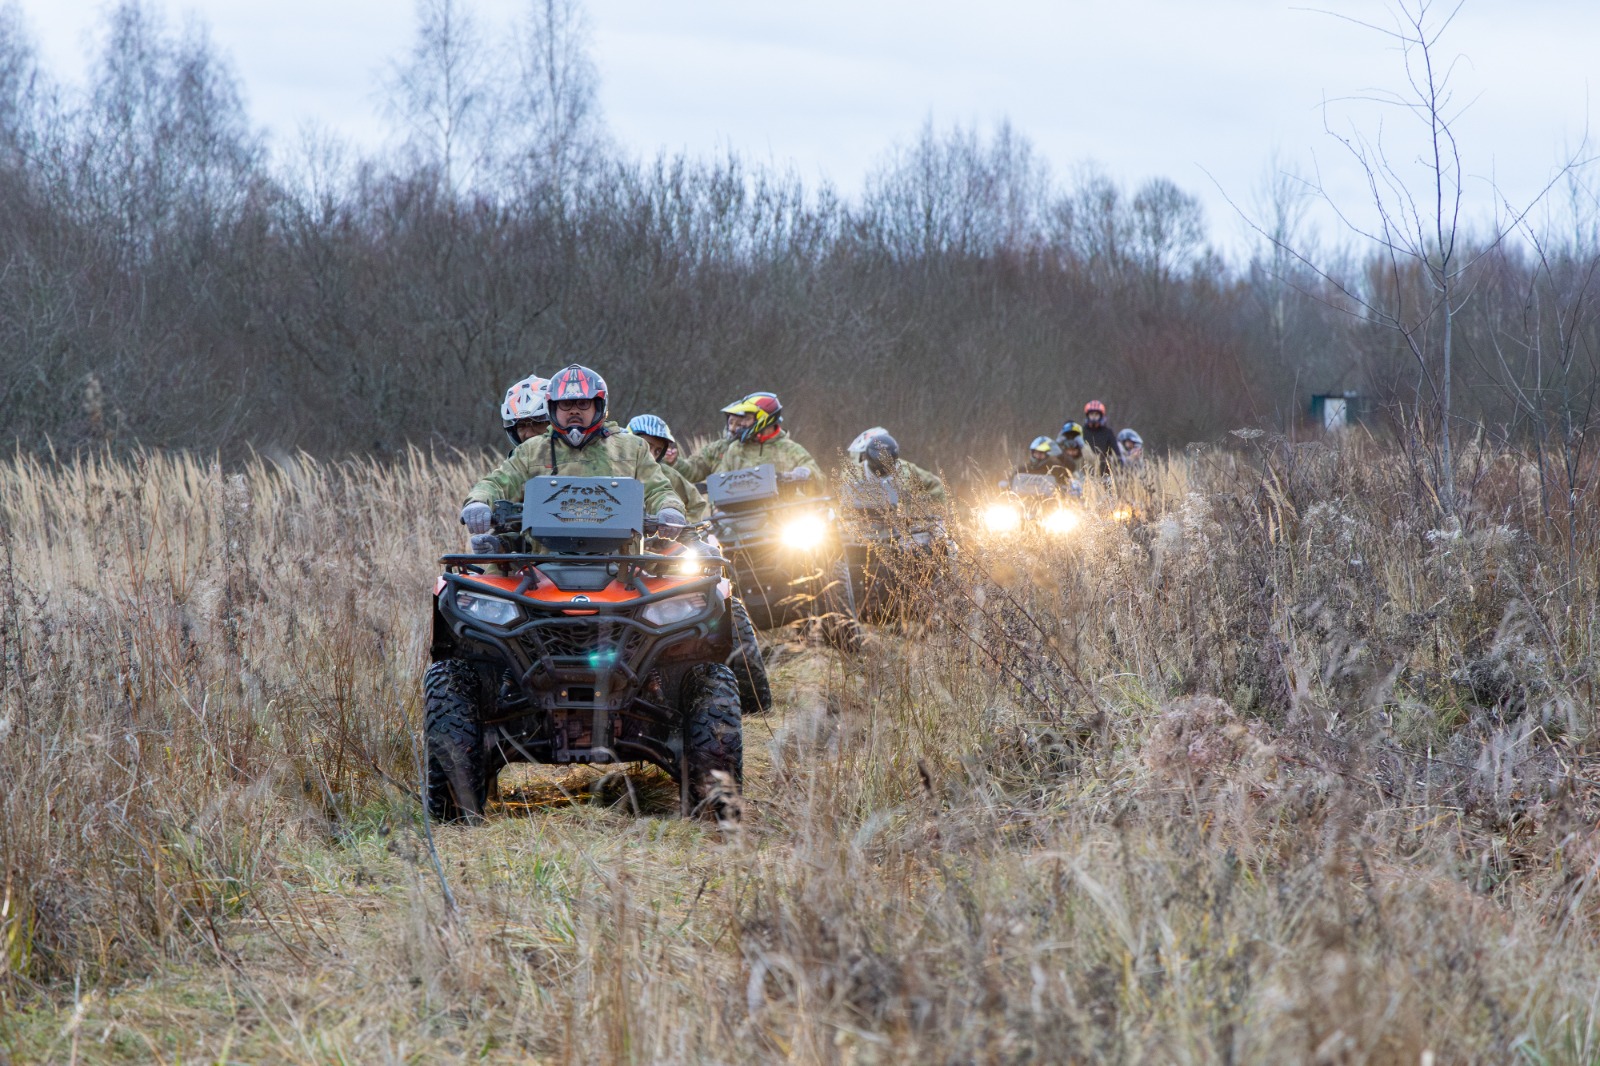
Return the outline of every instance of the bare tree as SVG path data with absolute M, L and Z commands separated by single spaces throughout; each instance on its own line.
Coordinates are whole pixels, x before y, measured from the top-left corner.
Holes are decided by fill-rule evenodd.
M 1044 229 L 1042 207 L 1049 202 L 1051 184 L 1048 169 L 1028 140 L 1003 121 L 985 144 L 976 129 L 956 127 L 940 135 L 929 119 L 910 146 L 896 147 L 868 178 L 860 217 L 872 219 L 879 239 L 898 257 L 913 258 L 948 254 L 979 255 L 1021 251 L 1040 243 Z
M 519 75 L 515 95 L 508 103 L 509 142 L 515 154 L 510 162 L 513 183 L 527 195 L 568 212 L 583 185 L 602 166 L 610 149 L 598 101 L 598 75 L 589 51 L 589 27 L 581 0 L 529 0 L 525 19 L 517 39 Z
M 462 0 L 416 0 L 416 38 L 405 59 L 392 65 L 386 84 L 385 111 L 405 126 L 407 147 L 425 164 L 436 169 L 444 187 L 454 197 L 475 184 L 492 168 L 496 103 L 488 75 L 493 58 L 483 34 Z
M 42 89 L 35 50 L 26 30 L 17 0 L 9 0 L 0 6 L 0 165 L 20 167 L 29 153 L 29 142 L 35 134 L 36 110 L 39 106 Z
M 216 55 L 203 28 L 193 26 L 181 40 L 169 38 L 159 16 L 139 0 L 125 0 L 109 14 L 110 26 L 79 135 L 76 184 L 85 204 L 113 226 L 127 253 L 147 254 L 165 228 L 180 221 L 205 226 L 216 225 L 244 202 L 263 158 L 259 135 L 250 129 L 237 79 L 225 61 Z

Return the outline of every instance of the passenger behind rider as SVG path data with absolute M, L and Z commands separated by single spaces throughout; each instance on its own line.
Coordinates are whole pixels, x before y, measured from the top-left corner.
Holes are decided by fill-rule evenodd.
M 1131 428 L 1125 428 L 1117 434 L 1122 463 L 1125 469 L 1138 469 L 1144 465 L 1144 446 L 1141 436 Z
M 1102 401 L 1092 400 L 1085 404 L 1083 437 L 1087 445 L 1093 450 L 1099 461 L 1098 474 L 1109 474 L 1121 458 L 1116 431 L 1106 422 L 1106 407 Z
M 675 469 L 691 482 L 702 482 L 711 474 L 772 464 L 781 481 L 808 487 L 812 494 L 822 494 L 824 482 L 821 468 L 807 450 L 790 436 L 782 425 L 782 405 L 774 393 L 757 391 L 722 409 L 726 419 L 726 435 L 711 442 L 695 454 L 677 461 Z
M 1084 470 L 1086 451 L 1083 437 L 1079 436 L 1068 439 L 1062 449 L 1061 464 L 1073 475 L 1074 479 L 1078 479 Z
M 518 381 L 507 389 L 501 409 L 503 427 L 515 448 L 526 440 L 549 432 L 550 424 L 548 410 L 548 380 L 536 375 L 531 375 Z
M 644 440 L 674 489 L 685 504 L 685 513 L 690 523 L 696 525 L 707 520 L 710 512 L 709 503 L 692 482 L 670 464 L 671 459 L 677 452 L 677 446 L 671 430 L 665 420 L 654 414 L 641 414 L 630 420 L 627 430 Z
M 473 551 L 492 552 L 502 550 L 490 533 L 492 503 L 498 500 L 522 501 L 525 482 L 537 476 L 635 477 L 643 485 L 646 511 L 657 516 L 660 537 L 673 538 L 686 526 L 685 506 L 643 439 L 606 422 L 608 388 L 603 378 L 593 370 L 575 363 L 550 378 L 548 391 L 553 409 L 553 432 L 524 440 L 500 465 L 473 486 L 459 516 L 473 538 Z
M 936 475 L 900 457 L 899 445 L 893 436 L 883 427 L 875 427 L 859 434 L 847 449 L 847 453 L 866 475 L 883 478 L 892 478 L 903 492 L 908 490 L 933 502 L 942 504 L 948 501 L 948 495 L 941 479 Z
M 739 684 L 742 714 L 747 715 L 761 714 L 771 706 L 772 697 L 759 644 L 746 605 L 738 595 L 731 597 L 730 607 L 734 615 L 734 645 L 726 662 L 734 671 Z M 685 504 L 685 513 L 691 525 L 699 525 L 710 517 L 710 505 L 702 493 L 680 473 L 665 461 L 665 457 L 677 451 L 675 437 L 665 420 L 653 414 L 641 414 L 629 420 L 628 431 L 644 440 Z M 713 535 L 709 543 L 720 549 Z

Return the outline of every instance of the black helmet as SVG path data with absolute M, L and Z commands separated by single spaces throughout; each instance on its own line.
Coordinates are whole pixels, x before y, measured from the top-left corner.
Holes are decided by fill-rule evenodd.
M 868 471 L 877 477 L 887 477 L 894 472 L 899 456 L 899 449 L 897 441 L 887 433 L 881 433 L 868 441 L 863 450 L 863 460 Z

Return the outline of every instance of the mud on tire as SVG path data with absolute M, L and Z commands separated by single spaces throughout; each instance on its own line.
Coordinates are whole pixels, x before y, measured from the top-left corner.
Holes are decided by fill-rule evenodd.
M 735 784 L 742 786 L 742 727 L 738 687 L 731 669 L 724 664 L 699 664 L 690 671 L 684 682 L 683 697 L 684 718 L 683 737 L 688 783 L 689 813 L 706 813 L 707 801 L 713 797 L 716 787 L 713 771 L 720 771 L 730 775 Z
M 470 663 L 444 659 L 431 665 L 424 676 L 425 718 L 424 726 L 425 776 L 424 796 L 429 817 L 442 822 L 481 820 L 488 793 L 491 775 L 483 745 L 483 734 L 479 713 L 481 681 Z
M 756 715 L 770 710 L 773 704 L 768 677 L 751 617 L 743 601 L 735 597 L 730 602 L 729 609 L 734 647 L 727 661 L 736 679 L 741 710 L 744 715 Z

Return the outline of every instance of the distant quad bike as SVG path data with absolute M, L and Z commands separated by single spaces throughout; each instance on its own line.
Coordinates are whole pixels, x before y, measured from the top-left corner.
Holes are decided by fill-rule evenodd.
M 828 642 L 853 651 L 861 641 L 851 578 L 843 554 L 829 498 L 801 496 L 786 488 L 770 463 L 708 476 L 705 490 L 712 508 L 711 525 L 731 566 L 733 583 L 755 626 L 763 630 L 815 619 Z
M 1004 538 L 1020 536 L 1034 531 L 1064 537 L 1077 530 L 1085 518 L 1081 509 L 1074 501 L 1081 495 L 1081 487 L 1076 480 L 1066 489 L 1051 475 L 1018 472 L 999 483 L 1003 494 L 980 509 L 978 516 L 981 527 L 989 536 Z
M 929 594 L 946 573 L 955 548 L 936 512 L 907 508 L 893 479 L 868 476 L 843 482 L 839 498 L 845 532 L 844 549 L 860 616 L 868 621 L 883 622 L 922 617 L 936 598 Z
M 630 478 L 540 477 L 527 481 L 522 505 L 501 501 L 493 507 L 493 531 L 518 546 L 524 537 L 541 545 L 542 553 L 447 555 L 434 592 L 431 664 L 424 678 L 427 809 L 440 821 L 479 820 L 501 769 L 509 763 L 654 763 L 677 781 L 684 816 L 705 810 L 717 792 L 719 771 L 738 784 L 742 777 L 742 728 L 738 687 L 727 661 L 734 643 L 724 559 L 708 548 L 646 537 L 636 554 L 626 551 L 655 529 L 644 513 L 643 486 Z

